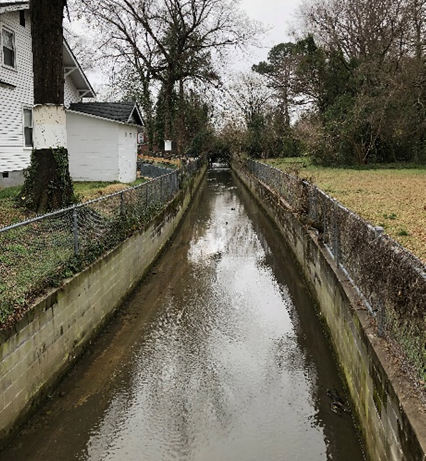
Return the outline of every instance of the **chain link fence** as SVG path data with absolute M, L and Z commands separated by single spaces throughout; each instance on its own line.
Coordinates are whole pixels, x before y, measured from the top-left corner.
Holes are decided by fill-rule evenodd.
M 170 172 L 174 170 L 173 168 L 161 166 L 155 164 L 142 161 L 137 161 L 137 169 L 142 177 L 155 178 L 159 177 Z
M 292 211 L 298 214 L 302 222 L 315 229 L 336 263 L 345 273 L 377 322 L 377 333 L 395 341 L 415 368 L 422 380 L 426 380 L 426 267 L 421 261 L 391 238 L 383 233 L 383 228 L 373 226 L 310 183 L 280 170 L 252 160 L 247 160 L 245 167 L 253 175 L 285 200 Z
M 184 185 L 202 166 L 205 160 L 198 157 L 184 167 L 137 186 L 26 221 L 0 229 L 0 322 L 5 322 L 11 313 L 18 313 L 49 286 L 56 286 L 64 279 L 83 269 L 97 258 L 127 238 L 133 231 L 144 228 L 179 191 Z

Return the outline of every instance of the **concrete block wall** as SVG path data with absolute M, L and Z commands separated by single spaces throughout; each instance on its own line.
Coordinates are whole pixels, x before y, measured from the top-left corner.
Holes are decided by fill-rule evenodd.
M 193 180 L 186 192 L 180 194 L 152 224 L 146 231 L 136 233 L 119 246 L 82 272 L 65 282 L 62 287 L 54 290 L 38 302 L 12 330 L 0 332 L 0 443 L 6 440 L 31 413 L 33 408 L 68 370 L 94 337 L 140 281 L 157 257 L 164 246 L 174 233 L 205 171 L 204 168 Z
M 0 170 L 0 189 L 3 188 L 11 187 L 16 186 L 21 186 L 24 182 L 24 175 L 22 169 L 21 171 L 17 171 L 1 172 Z
M 424 407 L 411 390 L 410 383 L 393 368 L 386 350 L 385 341 L 378 337 L 367 312 L 344 273 L 337 266 L 315 232 L 307 230 L 294 214 L 288 210 L 285 201 L 238 166 L 233 165 L 237 174 L 275 222 L 284 238 L 291 247 L 309 285 L 318 302 L 320 313 L 328 330 L 354 405 L 357 418 L 369 458 L 374 461 L 426 461 L 426 417 Z

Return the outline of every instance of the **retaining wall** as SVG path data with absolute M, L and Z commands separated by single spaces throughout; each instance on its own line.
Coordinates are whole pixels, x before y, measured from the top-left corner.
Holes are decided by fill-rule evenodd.
M 0 332 L 0 443 L 10 437 L 31 414 L 36 406 L 64 375 L 138 284 L 154 262 L 161 250 L 174 233 L 186 210 L 207 168 L 203 167 L 201 171 L 192 178 L 188 187 L 169 203 L 145 231 L 136 233 L 82 272 L 76 275 L 38 301 L 19 323 L 12 330 Z
M 240 165 L 234 163 L 233 169 L 275 222 L 283 236 L 293 251 L 307 281 L 319 304 L 320 314 L 328 328 L 332 343 L 353 401 L 354 406 L 369 458 L 374 461 L 426 461 L 426 420 L 425 407 L 418 399 L 410 384 L 399 368 L 393 365 L 386 350 L 386 341 L 378 337 L 372 325 L 371 318 L 346 276 L 337 266 L 324 246 L 319 240 L 316 232 L 305 227 L 295 214 L 291 213 L 284 199 L 276 194 L 243 169 Z

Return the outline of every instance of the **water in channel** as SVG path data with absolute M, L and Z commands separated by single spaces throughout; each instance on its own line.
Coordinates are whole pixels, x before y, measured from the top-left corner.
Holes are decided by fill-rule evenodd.
M 0 460 L 27 461 L 89 460 L 140 461 L 186 460 L 203 461 L 309 461 L 332 460 L 353 461 L 365 459 L 350 414 L 339 416 L 331 411 L 327 388 L 335 388 L 343 395 L 342 385 L 311 300 L 281 238 L 255 202 L 228 169 L 211 169 L 178 234 L 150 275 L 95 345 L 6 451 L 0 456 Z

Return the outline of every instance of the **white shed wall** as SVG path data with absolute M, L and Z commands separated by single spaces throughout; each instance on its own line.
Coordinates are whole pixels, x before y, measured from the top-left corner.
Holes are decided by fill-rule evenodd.
M 25 27 L 21 26 L 19 20 L 19 12 L 8 12 L 0 15 L 0 28 L 3 24 L 15 33 L 16 65 L 16 69 L 10 69 L 0 64 L 0 79 L 17 87 L 15 88 L 0 87 L 0 173 L 22 170 L 30 164 L 31 148 L 24 148 L 23 127 L 23 107 L 33 107 L 33 78 L 31 32 L 31 26 L 28 9 L 25 13 L 26 21 Z
M 119 125 L 118 153 L 119 159 L 119 181 L 123 183 L 130 183 L 136 180 L 136 172 L 137 168 L 136 164 L 137 158 L 137 128 L 126 125 Z
M 119 181 L 118 141 L 119 133 L 119 125 L 115 123 L 84 115 L 68 112 L 67 117 L 68 148 L 69 156 L 70 173 L 73 180 L 80 181 Z

